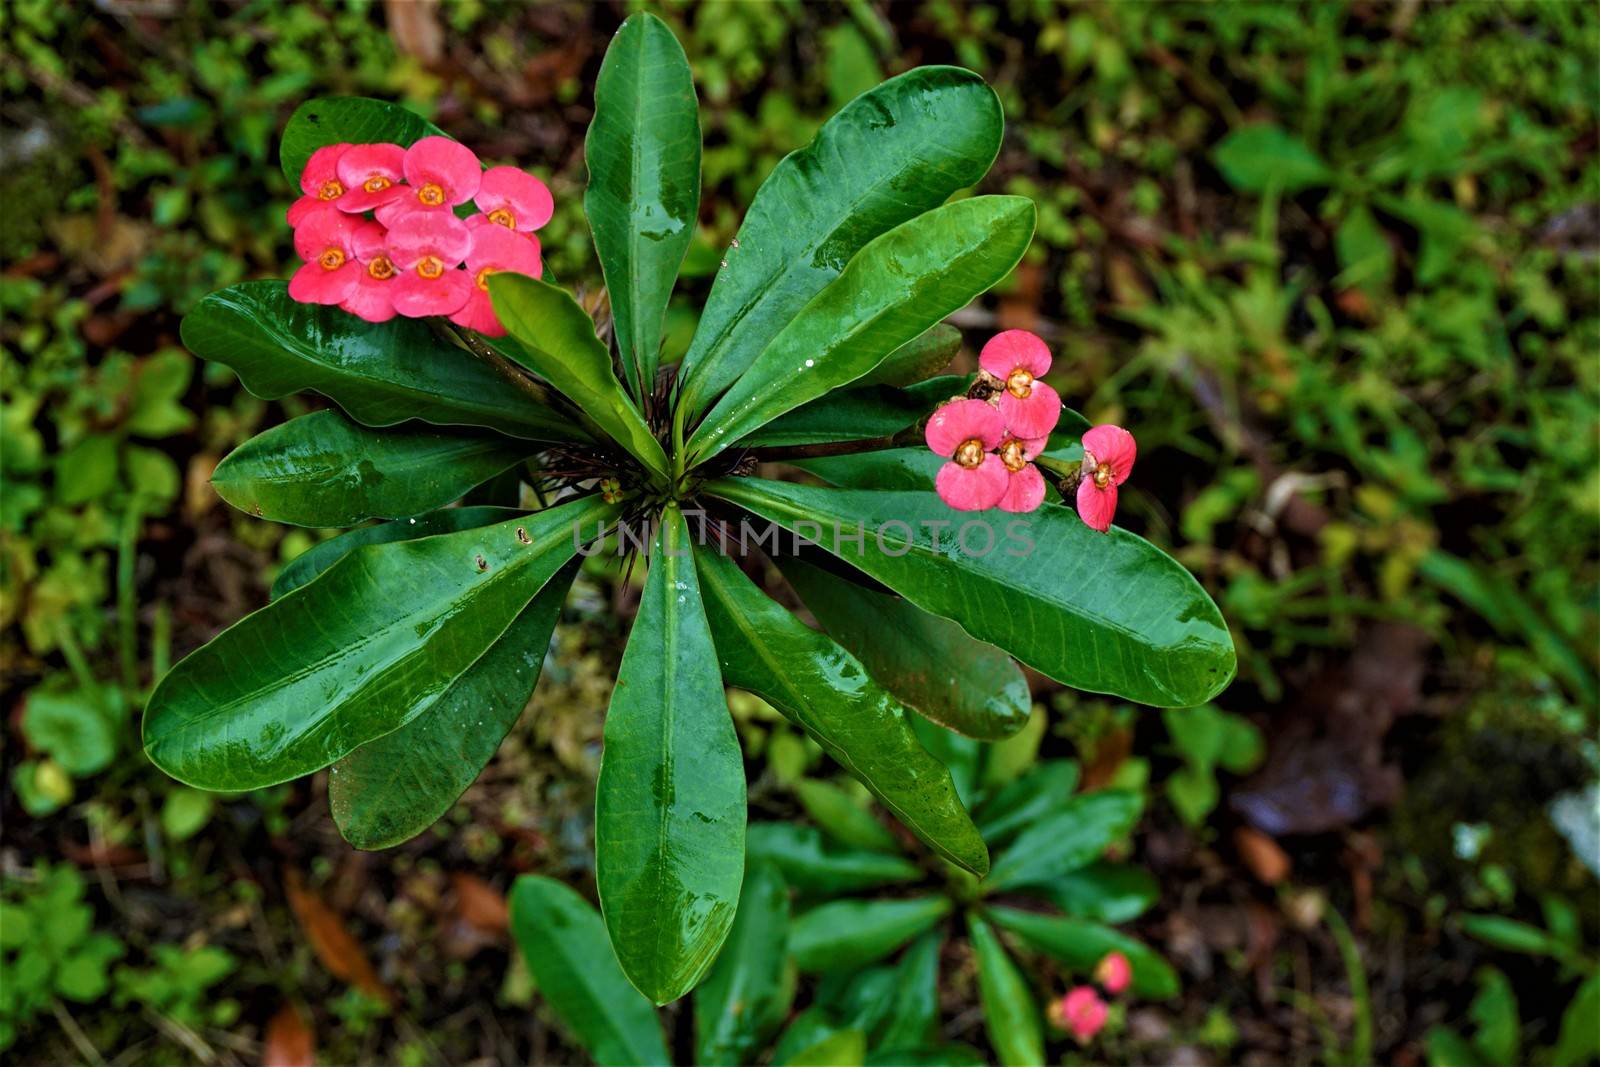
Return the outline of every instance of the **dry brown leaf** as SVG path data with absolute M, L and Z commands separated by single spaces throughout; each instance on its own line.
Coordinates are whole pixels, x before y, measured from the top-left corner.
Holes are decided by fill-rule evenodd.
M 265 1031 L 261 1063 L 265 1067 L 315 1067 L 315 1038 L 301 1010 L 293 1002 L 285 1002 L 268 1023 Z
M 285 875 L 285 890 L 290 905 L 315 954 L 330 973 L 366 992 L 387 1002 L 392 996 L 372 967 L 362 947 L 350 933 L 339 916 L 334 912 L 312 891 L 306 888 L 298 872 L 290 868 Z
M 464 872 L 456 872 L 451 875 L 452 886 L 455 894 L 455 909 L 458 916 L 468 924 L 482 931 L 492 933 L 504 933 L 509 927 L 509 909 L 504 896 L 494 887 L 478 876 Z
M 1258 881 L 1268 885 L 1278 885 L 1288 877 L 1292 863 L 1282 848 L 1269 835 L 1249 827 L 1238 827 L 1234 833 L 1234 842 L 1242 860 Z

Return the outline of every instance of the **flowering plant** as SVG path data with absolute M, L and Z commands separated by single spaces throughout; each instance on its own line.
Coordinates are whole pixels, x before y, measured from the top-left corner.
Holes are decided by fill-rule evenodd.
M 623 973 L 656 1003 L 690 990 L 717 958 L 744 879 L 746 787 L 724 683 L 760 693 L 855 775 L 933 852 L 981 877 L 989 853 L 948 774 L 911 731 L 918 713 L 970 737 L 995 740 L 1016 731 L 1027 717 L 1028 689 L 1012 657 L 1062 683 L 1162 707 L 1200 704 L 1222 689 L 1234 673 L 1235 650 L 1215 604 L 1180 565 L 1135 535 L 1100 534 L 1046 495 L 1078 484 L 1102 495 L 1121 482 L 1133 457 L 1086 436 L 1087 424 L 1017 370 L 1043 373 L 1039 347 L 1023 335 L 995 342 L 990 381 L 930 377 L 960 343 L 944 318 L 995 284 L 1019 261 L 1033 235 L 1030 200 L 994 195 L 950 199 L 978 181 L 996 158 L 1002 109 L 974 73 L 950 67 L 919 67 L 859 96 L 782 162 L 759 189 L 675 372 L 660 367 L 662 320 L 678 269 L 699 218 L 700 136 L 686 57 L 665 24 L 647 14 L 630 17 L 613 41 L 598 75 L 584 199 L 610 302 L 599 326 L 568 292 L 541 277 L 530 230 L 550 215 L 546 197 L 506 169 L 477 172 L 477 157 L 419 116 L 367 99 L 328 98 L 304 104 L 283 133 L 284 174 L 305 193 L 294 208 L 296 246 L 306 261 L 290 283 L 243 283 L 205 298 L 183 324 L 183 338 L 200 355 L 230 365 L 253 394 L 270 399 L 311 391 L 336 405 L 289 421 L 246 442 L 216 467 L 213 484 L 224 498 L 249 514 L 310 528 L 352 527 L 295 560 L 279 575 L 272 602 L 175 666 L 152 695 L 143 729 L 151 759 L 182 782 L 217 791 L 264 787 L 328 768 L 331 807 L 342 832 L 358 848 L 386 847 L 423 831 L 469 786 L 528 702 L 553 628 L 582 557 L 612 541 L 648 554 L 647 578 L 606 719 L 596 805 L 596 876 L 600 903 Z M 1007 437 L 980 433 L 977 469 L 992 446 L 1016 512 L 964 513 L 982 503 L 999 479 L 985 474 L 985 497 L 935 492 L 945 458 L 932 410 L 953 396 L 992 407 Z M 812 629 L 747 573 L 759 549 L 787 563 L 797 550 L 822 567 L 809 567 L 807 600 L 827 632 Z M 1085 508 L 1084 520 L 1104 529 L 1110 507 Z M 967 437 L 947 453 L 966 471 Z M 1029 463 L 1057 479 L 1041 493 Z

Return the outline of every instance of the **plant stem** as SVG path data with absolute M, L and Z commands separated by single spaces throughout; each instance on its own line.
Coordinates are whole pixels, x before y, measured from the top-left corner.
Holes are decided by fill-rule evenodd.
M 870 452 L 905 446 L 921 440 L 923 425 L 921 421 L 914 425 L 893 435 L 851 441 L 829 442 L 807 445 L 758 448 L 749 451 L 748 455 L 760 461 L 787 461 L 797 459 L 817 458 Z
M 119 534 L 117 574 L 117 596 L 119 631 L 119 649 L 124 688 L 131 699 L 138 689 L 137 631 L 137 612 L 135 590 L 137 538 L 143 516 L 136 496 L 128 505 Z

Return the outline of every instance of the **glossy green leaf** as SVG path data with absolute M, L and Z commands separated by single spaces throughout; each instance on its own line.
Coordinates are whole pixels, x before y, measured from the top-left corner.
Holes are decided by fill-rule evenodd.
M 603 922 L 596 910 L 572 889 L 552 879 L 524 874 L 515 881 L 509 900 L 512 933 L 545 1001 L 598 1065 L 671 1064 L 654 1007 L 629 984 L 617 962 Z
M 713 551 L 698 551 L 697 560 L 722 670 L 728 683 L 758 694 L 811 735 L 835 761 L 869 788 L 901 823 L 942 856 L 980 876 L 988 870 L 988 854 L 953 786 L 948 771 L 921 747 L 908 723 L 914 716 L 871 679 L 859 661 L 830 639 L 810 629 L 766 595 L 731 561 Z
M 547 582 L 576 553 L 575 539 L 616 518 L 618 509 L 593 497 L 490 526 L 418 540 L 365 546 L 344 556 L 318 579 L 249 616 L 173 667 L 151 697 L 143 718 L 144 746 L 152 761 L 175 779 L 201 788 L 232 791 L 267 787 L 325 767 L 363 744 L 399 728 L 434 704 L 501 635 Z
M 1211 598 L 1181 565 L 1144 540 L 1119 529 L 1097 534 L 1064 507 L 1045 504 L 1029 515 L 954 512 L 932 493 L 826 489 L 741 477 L 708 482 L 708 491 L 779 525 L 822 540 L 822 546 L 930 612 L 958 621 L 972 637 L 997 645 L 1030 666 L 1067 685 L 1159 706 L 1186 706 L 1203 703 L 1222 690 L 1233 676 L 1236 660 L 1231 636 Z M 865 526 L 862 548 L 833 532 L 852 533 Z
M 914 942 L 904 953 L 895 970 L 893 1003 L 884 1028 L 876 1036 L 876 1044 L 883 1049 L 913 1049 L 925 1046 L 936 1037 L 939 1008 L 938 976 L 940 953 L 944 940 L 942 932 L 932 930 Z
M 886 437 L 903 432 L 931 414 L 940 403 L 966 390 L 967 378 L 960 376 L 944 376 L 903 389 L 882 385 L 855 387 L 835 391 L 812 401 L 772 421 L 741 441 L 741 447 L 787 447 L 842 441 L 859 441 Z
M 846 1029 L 831 1034 L 821 1041 L 797 1053 L 785 1062 L 792 1067 L 861 1067 L 865 1060 L 867 1035 L 858 1030 Z
M 701 137 L 694 84 L 685 53 L 669 28 L 656 16 L 640 12 L 628 18 L 610 41 L 595 86 L 595 109 L 584 147 L 589 176 L 584 205 L 611 300 L 622 364 L 635 397 L 651 393 L 659 358 L 663 316 L 682 261 L 695 231 L 700 195 Z
M 398 518 L 422 514 L 462 497 L 468 490 L 530 456 L 538 446 L 487 432 L 406 427 L 375 430 L 352 421 L 339 411 L 330 409 L 300 416 L 255 436 L 231 452 L 217 466 L 210 481 L 220 496 L 241 511 L 277 522 L 310 527 L 346 527 L 374 518 Z
M 756 194 L 718 275 L 683 364 L 680 399 L 692 420 L 747 370 L 778 333 L 874 238 L 944 202 L 953 192 L 976 183 L 986 173 L 1000 146 L 1004 118 L 996 95 L 975 73 L 952 67 L 921 67 L 892 79 L 857 97 L 826 122 L 811 143 L 781 160 Z
M 1273 124 L 1256 124 L 1237 128 L 1221 141 L 1213 151 L 1213 158 L 1222 175 L 1234 188 L 1244 192 L 1261 193 L 1275 186 L 1288 194 L 1331 183 L 1336 175 L 1303 140 Z
M 908 706 L 942 726 L 977 739 L 996 740 L 1015 734 L 1027 723 L 1032 697 L 1022 671 L 1010 657 L 995 647 L 972 639 L 956 623 L 925 611 L 902 597 L 880 593 L 787 556 L 778 558 L 783 573 L 830 636 L 860 659 L 872 677 Z
M 1140 866 L 1097 861 L 1032 889 L 1036 893 L 1048 899 L 1068 915 L 1108 923 L 1123 923 L 1133 920 L 1150 908 L 1159 897 L 1160 887 L 1154 875 Z
M 747 851 L 750 857 L 766 860 L 780 869 L 786 882 L 802 892 L 829 896 L 918 880 L 923 875 L 919 867 L 904 856 L 896 856 L 839 845 L 829 841 L 814 827 L 772 822 L 750 824 L 747 835 Z
M 913 1049 L 886 1047 L 869 1054 L 865 1062 L 866 1067 L 983 1067 L 988 1062 L 974 1047 L 964 1044 L 941 1044 Z
M 300 391 L 314 391 L 333 399 L 351 418 L 367 426 L 388 427 L 414 418 L 437 425 L 486 427 L 516 437 L 549 442 L 584 440 L 584 434 L 571 420 L 532 398 L 528 381 L 444 339 L 424 321 L 397 317 L 382 323 L 369 323 L 341 309 L 293 301 L 283 281 L 254 281 L 208 294 L 181 322 L 182 342 L 197 356 L 232 367 L 251 394 L 272 401 Z
M 1038 763 L 1039 753 L 1048 725 L 1048 717 L 1042 704 L 1032 704 L 1030 713 L 1022 728 L 1010 736 L 990 746 L 985 753 L 978 784 L 980 789 L 987 795 L 1004 787 Z
M 1036 1067 L 1045 1063 L 1042 1021 L 1036 1001 L 1024 977 L 1008 954 L 988 922 L 976 914 L 969 913 L 966 921 L 977 962 L 979 989 L 986 1031 L 1003 1067 Z
M 1132 971 L 1132 991 L 1142 997 L 1162 999 L 1177 996 L 1180 982 L 1171 966 L 1156 952 L 1137 940 L 1109 927 L 1081 919 L 1048 915 L 1002 906 L 992 906 L 985 911 L 995 924 L 1015 935 L 1034 949 L 1061 961 L 1080 973 L 1088 975 L 1104 956 L 1115 950 L 1128 958 Z
M 913 731 L 924 748 L 947 768 L 963 805 L 970 805 L 975 801 L 977 793 L 977 777 L 982 751 L 980 743 L 974 739 L 958 734 L 919 715 L 912 720 Z
M 394 143 L 406 147 L 427 136 L 449 136 L 427 120 L 396 104 L 364 97 L 330 96 L 307 101 L 298 107 L 285 127 L 280 144 L 280 160 L 282 171 L 292 187 L 298 191 L 301 172 L 315 150 L 326 145 L 345 142 L 356 144 Z
M 635 986 L 660 1005 L 691 990 L 711 966 L 733 922 L 744 872 L 746 787 L 741 749 L 734 731 L 690 553 L 690 532 L 679 509 L 668 507 L 652 548 L 648 576 L 604 724 L 604 747 L 596 798 L 596 877 L 603 913 L 621 964 Z
M 822 904 L 795 919 L 790 928 L 789 948 L 796 965 L 802 972 L 845 971 L 866 966 L 894 952 L 907 942 L 928 930 L 951 910 L 950 900 L 942 896 L 909 898 L 898 900 L 841 900 Z
M 931 378 L 947 367 L 960 350 L 962 335 L 958 329 L 946 323 L 938 323 L 891 353 L 872 371 L 857 381 L 859 386 L 878 385 L 908 387 Z
M 977 824 L 985 839 L 993 848 L 1002 845 L 1039 819 L 1061 808 L 1070 801 L 1078 784 L 1080 773 L 1078 764 L 1070 760 L 1051 760 L 1036 765 L 985 800 L 974 813 Z
M 1142 813 L 1143 797 L 1138 791 L 1106 789 L 1073 797 L 1054 811 L 1031 823 L 996 861 L 986 886 L 991 893 L 1019 887 L 1043 885 L 1070 871 L 1083 867 L 1101 856 L 1110 845 L 1128 835 Z
M 797 797 L 808 815 L 832 838 L 847 846 L 892 854 L 899 853 L 899 843 L 892 833 L 865 808 L 843 790 L 829 783 L 812 779 L 803 779 L 795 784 Z
M 720 956 L 693 998 L 698 1065 L 732 1065 L 753 1062 L 769 1037 L 786 1018 L 794 991 L 794 983 L 785 977 L 789 904 L 787 887 L 774 866 L 757 860 L 748 866 L 734 923 Z
M 716 404 L 685 445 L 695 462 L 703 462 L 781 415 L 869 373 L 891 353 L 1004 278 L 1019 261 L 1032 237 L 1036 212 L 1031 199 L 1010 196 L 983 196 L 954 202 L 907 221 L 864 246 L 837 277 L 799 310 Z
M 504 521 L 525 513 L 517 509 L 482 506 L 448 508 L 415 517 L 356 528 L 315 545 L 292 560 L 280 571 L 272 586 L 270 596 L 275 600 L 308 583 L 352 551 L 365 545 L 407 541 L 484 526 Z
M 331 766 L 328 789 L 330 807 L 339 831 L 357 849 L 384 849 L 420 834 L 445 814 L 483 770 L 532 697 L 550 640 L 578 567 L 576 559 L 551 578 L 505 632 L 432 706 L 393 732 L 365 744 Z
M 544 281 L 503 271 L 489 278 L 490 295 L 497 315 L 517 345 L 507 345 L 506 350 L 550 382 L 614 440 L 663 481 L 667 478 L 667 460 L 659 443 L 613 373 L 611 356 L 594 332 L 593 322 L 568 293 Z

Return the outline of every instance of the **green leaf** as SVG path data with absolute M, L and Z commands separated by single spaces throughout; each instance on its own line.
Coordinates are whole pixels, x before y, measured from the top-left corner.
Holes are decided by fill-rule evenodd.
M 1176 996 L 1180 989 L 1177 975 L 1161 955 L 1142 943 L 1109 927 L 1081 919 L 1047 915 L 994 905 L 985 911 L 995 924 L 1015 935 L 1034 949 L 1066 964 L 1075 971 L 1086 975 L 1111 951 L 1121 952 L 1129 961 L 1132 972 L 1131 988 L 1135 994 L 1146 998 L 1165 999 Z
M 636 13 L 623 22 L 608 47 L 595 84 L 595 109 L 584 147 L 589 176 L 584 205 L 611 300 L 623 368 L 636 398 L 652 393 L 659 358 L 663 318 L 674 282 L 696 228 L 700 191 L 701 137 L 693 78 L 683 50 L 667 25 L 649 13 Z
M 690 553 L 690 532 L 679 509 L 669 505 L 651 552 L 649 573 L 605 721 L 604 747 L 596 798 L 596 877 L 603 913 L 625 973 L 633 984 L 658 1004 L 668 1003 L 691 990 L 710 968 L 734 920 L 743 873 L 747 794 L 741 750 L 732 723 Z
M 772 421 L 741 441 L 741 447 L 785 447 L 842 441 L 853 441 L 887 437 L 905 431 L 933 412 L 940 403 L 967 390 L 966 377 L 944 376 L 903 389 L 882 385 L 855 387 L 835 391 L 812 401 Z
M 1443 1026 L 1437 1025 L 1429 1028 L 1424 1039 L 1428 1067 L 1489 1067 L 1479 1057 L 1471 1044 L 1454 1032 Z
M 143 720 L 144 746 L 152 761 L 174 778 L 201 788 L 230 791 L 267 787 L 325 767 L 365 743 L 399 728 L 433 704 L 498 638 L 597 525 L 615 520 L 618 509 L 592 497 L 494 525 L 420 540 L 365 546 L 345 556 L 318 579 L 244 619 L 175 666 L 163 679 L 149 701 Z
M 902 597 L 880 593 L 789 557 L 778 557 L 783 573 L 830 636 L 860 659 L 873 678 L 910 707 L 938 724 L 973 738 L 993 741 L 1013 735 L 1027 723 L 1032 699 L 1025 678 L 1013 659 L 993 646 L 971 639 L 956 622 L 928 613 Z
M 1600 1059 L 1600 1026 L 1596 1026 L 1595 1021 L 1600 1015 L 1600 973 L 1594 973 L 1584 980 L 1564 1010 L 1553 1060 L 1554 1067 L 1574 1067 Z
M 212 816 L 215 800 L 214 794 L 190 788 L 177 788 L 168 794 L 162 806 L 160 817 L 161 826 L 169 841 L 181 842 L 191 837 L 205 826 Z
M 741 376 L 787 324 L 874 238 L 944 202 L 953 192 L 976 183 L 988 171 L 1000 145 L 1004 118 L 996 95 L 975 73 L 952 67 L 922 67 L 885 82 L 851 102 L 825 123 L 811 143 L 781 160 L 757 192 L 714 285 L 680 372 L 680 402 L 692 423 L 718 395 Z
M 707 549 L 696 556 L 720 662 L 728 683 L 758 694 L 804 730 L 847 771 L 867 786 L 898 820 L 941 856 L 981 876 L 988 868 L 987 852 L 955 790 L 949 774 L 918 742 L 909 724 L 913 715 L 871 679 L 858 660 L 826 636 L 812 630 L 760 591 L 735 563 Z
M 790 925 L 789 948 L 796 965 L 802 972 L 845 971 L 866 966 L 892 953 L 913 938 L 927 931 L 950 911 L 950 901 L 944 897 L 917 897 L 898 900 L 844 900 L 825 903 L 801 915 Z
M 1521 1032 L 1517 998 L 1511 983 L 1503 973 L 1491 967 L 1484 967 L 1477 974 L 1479 988 L 1469 1008 L 1469 1016 L 1477 1027 L 1472 1042 L 1488 1062 L 1504 1064 L 1516 1063 L 1520 1060 Z
M 898 490 L 933 491 L 938 470 L 947 460 L 925 447 L 907 447 L 828 457 L 821 457 L 792 461 L 792 465 L 802 468 L 836 487 L 889 491 Z
M 957 328 L 946 323 L 938 323 L 898 348 L 887 357 L 872 371 L 857 381 L 858 386 L 880 385 L 907 388 L 931 378 L 949 365 L 959 351 L 963 337 Z
M 1467 914 L 1460 917 L 1461 927 L 1468 935 L 1501 949 L 1531 955 L 1561 958 L 1571 954 L 1567 946 L 1535 926 L 1501 916 L 1482 914 Z
M 892 1006 L 885 1025 L 874 1044 L 883 1049 L 911 1049 L 921 1047 L 936 1038 L 939 1006 L 938 976 L 940 952 L 944 939 L 941 932 L 931 931 L 920 938 L 907 949 L 896 968 Z
M 1032 890 L 1048 899 L 1068 915 L 1108 923 L 1121 923 L 1133 920 L 1150 908 L 1159 897 L 1159 885 L 1152 874 L 1138 866 L 1099 861 L 1068 873 Z
M 697 1063 L 710 1067 L 753 1062 L 769 1037 L 786 1018 L 794 991 L 794 983 L 785 979 L 789 906 L 787 887 L 774 866 L 756 861 L 748 866 L 733 927 L 719 957 L 695 995 L 693 1005 L 697 1047 Z
M 426 710 L 405 725 L 354 750 L 331 767 L 328 790 L 330 808 L 341 834 L 353 847 L 370 850 L 386 848 L 417 836 L 444 815 L 481 773 L 532 697 L 553 631 L 580 563 L 575 559 L 549 580 L 494 644 Z
M 124 725 L 125 708 L 121 694 L 114 686 L 97 685 L 91 688 L 69 687 L 47 684 L 29 691 L 24 704 L 20 725 L 29 745 L 45 753 L 72 777 L 85 777 L 99 773 L 113 762 L 119 749 L 119 733 Z
M 1210 768 L 1191 764 L 1183 766 L 1168 777 L 1164 784 L 1164 792 L 1181 820 L 1191 828 L 1199 827 L 1220 800 L 1220 786 Z
M 1038 763 L 1039 750 L 1048 726 L 1048 718 L 1042 704 L 1033 704 L 1029 715 L 1023 727 L 1015 733 L 990 746 L 985 753 L 978 786 L 987 794 L 1004 787 Z
M 437 425 L 486 427 L 516 437 L 548 442 L 582 440 L 586 437 L 574 422 L 531 397 L 529 384 L 508 367 L 500 367 L 442 338 L 422 320 L 399 318 L 372 324 L 338 308 L 293 302 L 283 281 L 247 282 L 207 295 L 182 321 L 181 334 L 185 345 L 198 356 L 232 367 L 251 394 L 272 401 L 307 389 L 329 397 L 358 423 L 385 428 L 414 418 Z
M 864 246 L 836 278 L 800 309 L 739 377 L 691 436 L 686 449 L 699 464 L 781 415 L 867 374 L 898 348 L 1003 279 L 1020 260 L 1032 237 L 1036 213 L 1031 199 L 1009 196 L 983 196 L 954 202 L 903 223 Z
M 505 521 L 525 513 L 517 509 L 483 506 L 447 508 L 415 517 L 360 527 L 318 543 L 289 562 L 279 573 L 269 595 L 275 600 L 315 579 L 340 559 L 361 546 L 412 540 L 479 527 Z
M 1361 203 L 1353 207 L 1340 224 L 1334 235 L 1335 250 L 1342 270 L 1339 281 L 1344 285 L 1386 284 L 1394 272 L 1394 252 L 1369 208 Z
M 1002 945 L 989 923 L 975 913 L 968 912 L 967 919 L 969 934 L 977 961 L 979 989 L 986 1031 L 1003 1067 L 1033 1067 L 1045 1063 L 1043 1026 L 1038 1007 L 1025 979 Z
M 922 746 L 948 769 L 962 804 L 967 807 L 974 802 L 977 792 L 977 777 L 982 751 L 978 741 L 947 729 L 919 716 L 912 719 L 912 729 Z
M 442 506 L 533 453 L 537 446 L 486 432 L 413 428 L 376 429 L 364 427 L 332 409 L 300 416 L 253 437 L 219 462 L 210 481 L 222 498 L 241 511 L 277 522 L 310 527 L 346 527 L 374 518 L 396 518 L 416 515 Z
M 780 869 L 788 883 L 802 892 L 829 896 L 919 880 L 922 871 L 907 858 L 841 846 L 827 841 L 815 827 L 773 822 L 751 824 L 746 835 L 748 856 L 770 862 Z
M 866 1067 L 984 1067 L 986 1060 L 973 1046 L 962 1044 L 944 1044 L 917 1049 L 898 1049 L 885 1047 L 870 1054 L 865 1061 Z
M 364 97 L 331 96 L 310 100 L 298 107 L 285 127 L 280 145 L 280 161 L 283 173 L 293 188 L 298 191 L 300 177 L 306 163 L 315 150 L 326 145 L 344 142 L 359 144 L 392 143 L 405 147 L 427 136 L 447 136 L 438 127 L 399 105 Z
M 1217 145 L 1213 152 L 1213 159 L 1223 176 L 1235 189 L 1249 193 L 1262 193 L 1274 187 L 1291 194 L 1310 188 L 1331 184 L 1335 174 L 1301 139 L 1272 124 L 1258 124 L 1234 130 Z
M 790 1067 L 861 1067 L 865 1060 L 867 1035 L 858 1030 L 847 1029 L 835 1032 L 817 1043 L 797 1053 L 785 1062 Z
M 812 779 L 804 779 L 796 783 L 795 789 L 802 807 L 824 832 L 844 845 L 892 854 L 900 852 L 899 843 L 892 833 L 843 790 L 828 783 Z
M 1029 825 L 996 860 L 985 887 L 991 892 L 1021 887 L 1045 885 L 1064 874 L 1093 862 L 1112 844 L 1128 835 L 1142 813 L 1143 797 L 1139 791 L 1110 789 L 1074 796 L 1056 810 Z
M 991 847 L 998 847 L 1041 818 L 1057 810 L 1071 799 L 1079 781 L 1080 771 L 1077 763 L 1070 760 L 1051 760 L 1035 766 L 984 801 L 975 814 L 979 830 Z
M 741 477 L 708 482 L 707 490 L 791 531 L 797 530 L 924 609 L 958 622 L 973 637 L 996 645 L 1065 685 L 1158 706 L 1187 706 L 1205 702 L 1226 686 L 1236 669 L 1232 638 L 1211 598 L 1181 565 L 1144 540 L 1119 529 L 1097 534 L 1067 508 L 1046 504 L 1030 515 L 1001 518 L 986 512 L 964 518 L 930 493 L 824 489 Z M 863 546 L 838 536 L 858 531 L 858 524 L 866 529 Z
M 617 962 L 602 919 L 590 905 L 573 890 L 553 879 L 526 875 L 517 878 L 509 898 L 512 933 L 547 1003 L 598 1065 L 666 1064 L 672 1062 L 654 1008 L 629 984 Z
M 512 338 L 519 343 L 506 349 L 562 392 L 571 402 L 663 482 L 667 477 L 667 461 L 663 450 L 613 372 L 610 354 L 595 335 L 592 321 L 568 293 L 544 281 L 502 271 L 488 279 L 494 309 Z

